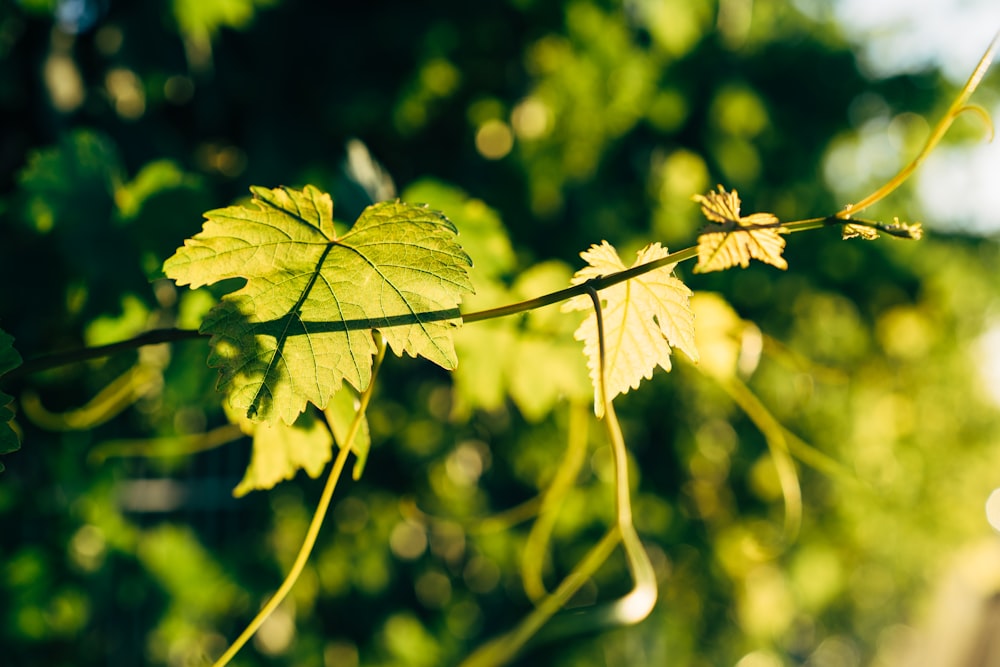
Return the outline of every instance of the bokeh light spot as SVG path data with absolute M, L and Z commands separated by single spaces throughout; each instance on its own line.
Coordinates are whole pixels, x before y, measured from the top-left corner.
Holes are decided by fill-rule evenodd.
M 296 635 L 295 618 L 294 612 L 290 605 L 286 603 L 279 606 L 264 622 L 260 627 L 254 637 L 254 646 L 261 652 L 267 655 L 274 656 L 280 655 L 288 651 Z
M 369 512 L 367 504 L 359 498 L 351 496 L 345 499 L 336 505 L 334 509 L 334 518 L 337 524 L 338 530 L 344 533 L 356 533 L 362 530 L 368 522 L 369 516 Z
M 511 150 L 513 146 L 513 133 L 509 125 L 499 120 L 489 120 L 482 124 L 476 133 L 475 144 L 478 152 L 485 158 L 491 160 L 498 160 L 506 156 Z
M 103 531 L 98 527 L 87 523 L 79 529 L 73 536 L 69 545 L 69 549 L 72 562 L 85 571 L 92 572 L 98 569 L 103 562 L 106 551 L 106 541 Z
M 390 533 L 390 548 L 397 557 L 404 560 L 413 560 L 419 557 L 427 547 L 427 535 L 422 527 L 414 523 L 404 521 L 397 524 Z
M 418 577 L 414 585 L 416 595 L 421 604 L 428 609 L 440 609 L 446 606 L 452 597 L 452 588 L 450 580 L 445 574 L 439 571 L 428 571 Z
M 108 93 L 113 102 L 115 110 L 121 118 L 128 120 L 136 120 L 144 114 L 146 107 L 145 95 L 141 80 L 135 73 L 127 69 L 117 68 L 109 71 L 105 79 L 105 86 Z
M 176 105 L 180 105 L 190 101 L 194 94 L 195 90 L 195 86 L 194 82 L 190 77 L 182 75 L 175 75 L 168 78 L 164 84 L 164 95 L 169 102 Z
M 323 654 L 323 661 L 324 667 L 357 667 L 360 661 L 359 652 L 357 646 L 352 642 L 345 640 L 335 640 L 325 646 Z
M 997 488 L 991 493 L 986 502 L 985 508 L 988 522 L 995 530 L 1000 531 L 1000 488 Z
M 784 663 L 774 654 L 768 651 L 757 650 L 743 656 L 736 665 L 736 667 L 781 667 Z
M 524 100 L 513 109 L 511 119 L 514 131 L 519 138 L 528 140 L 541 138 L 548 134 L 551 127 L 550 116 L 550 111 L 543 101 L 534 97 L 529 97 Z
M 59 53 L 54 53 L 45 60 L 43 76 L 52 104 L 58 111 L 66 113 L 75 110 L 83 103 L 85 95 L 82 77 L 73 59 L 67 55 Z

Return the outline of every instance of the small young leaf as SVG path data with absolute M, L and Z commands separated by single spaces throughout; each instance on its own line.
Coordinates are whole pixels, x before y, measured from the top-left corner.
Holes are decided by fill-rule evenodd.
M 706 195 L 694 195 L 693 200 L 701 204 L 702 212 L 709 221 L 723 225 L 723 231 L 709 231 L 700 235 L 698 241 L 698 261 L 694 269 L 697 274 L 727 269 L 736 265 L 746 268 L 751 257 L 782 269 L 787 269 L 787 262 L 781 257 L 786 242 L 781 235 L 784 230 L 779 226 L 777 217 L 769 213 L 757 213 L 747 216 L 740 217 L 740 200 L 737 191 L 726 192 L 720 184 L 717 192 L 711 192 Z
M 462 323 L 458 306 L 463 292 L 472 292 L 467 269 L 471 262 L 455 239 L 456 229 L 446 217 L 432 210 L 399 202 L 383 202 L 366 208 L 351 230 L 339 236 L 334 228 L 332 199 L 310 185 L 303 190 L 251 188 L 254 198 L 249 206 L 235 206 L 208 212 L 203 229 L 164 263 L 165 274 L 179 284 L 194 288 L 229 278 L 247 278 L 245 287 L 224 297 L 202 323 L 201 331 L 212 335 L 210 365 L 221 367 L 220 387 L 228 393 L 230 404 L 255 420 L 270 420 L 279 416 L 287 424 L 293 423 L 309 401 L 323 409 L 345 380 L 361 392 L 369 385 L 375 344 L 371 332 L 377 328 L 396 355 L 421 356 L 451 370 L 457 363 L 450 331 Z
M 9 407 L 14 398 L 0 391 L 0 454 L 10 453 L 20 448 L 20 440 L 18 434 L 11 425 L 15 412 Z M 21 365 L 22 359 L 13 346 L 13 337 L 0 329 L 0 376 Z M 0 462 L 0 472 L 5 468 Z
M 693 361 L 699 360 L 694 338 L 694 317 L 690 305 L 691 290 L 672 274 L 675 265 L 671 264 L 603 290 L 601 294 L 606 356 L 605 363 L 607 399 L 611 400 L 619 394 L 638 387 L 643 378 L 649 379 L 658 365 L 668 372 L 671 368 L 671 347 L 678 347 Z M 591 299 L 587 296 L 577 296 L 563 304 L 563 311 L 588 310 L 592 313 L 576 331 L 575 338 L 583 342 L 595 391 L 595 413 L 603 415 L 604 407 L 600 397 L 600 351 L 598 326 Z M 626 269 L 613 246 L 604 241 L 600 246 L 594 245 L 580 255 L 589 264 L 574 275 L 572 284 L 580 284 L 590 279 L 618 272 Z M 669 251 L 658 243 L 653 243 L 637 253 L 635 266 L 668 256 Z
M 900 221 L 898 217 L 894 217 L 893 222 L 879 226 L 879 229 L 893 236 L 906 239 L 915 240 L 920 240 L 923 235 L 922 224 L 918 222 L 914 223 L 908 223 Z
M 865 240 L 873 240 L 879 238 L 879 232 L 884 232 L 892 236 L 912 240 L 920 240 L 923 235 L 922 223 L 908 223 L 900 221 L 898 217 L 894 217 L 893 222 L 887 223 L 868 221 L 861 223 L 849 223 L 844 225 L 842 236 L 845 240 L 859 237 Z
M 856 238 L 860 238 L 864 240 L 874 240 L 879 237 L 879 233 L 875 228 L 865 225 L 846 223 L 842 230 L 842 239 L 845 240 Z

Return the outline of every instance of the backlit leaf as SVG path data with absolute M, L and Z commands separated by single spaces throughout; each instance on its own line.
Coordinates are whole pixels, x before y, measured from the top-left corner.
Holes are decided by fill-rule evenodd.
M 0 391 L 0 454 L 16 451 L 20 446 L 20 440 L 18 434 L 11 425 L 15 412 L 9 407 L 14 398 Z M 0 376 L 21 365 L 22 359 L 13 346 L 13 337 L 0 329 Z M 0 462 L 0 472 L 5 468 Z
M 856 238 L 861 238 L 865 240 L 874 240 L 879 237 L 879 233 L 875 228 L 863 225 L 849 223 L 844 225 L 842 232 L 842 239 L 845 240 Z
M 208 212 L 202 232 L 190 239 L 164 265 L 165 274 L 180 284 L 195 288 L 229 278 L 247 278 L 246 286 L 224 297 L 202 322 L 201 331 L 212 335 L 210 365 L 221 368 L 220 387 L 228 393 L 230 404 L 254 420 L 280 419 L 291 425 L 309 402 L 323 409 L 345 380 L 361 392 L 368 386 L 376 347 L 371 332 L 378 330 L 394 353 L 423 357 L 451 370 L 457 363 L 450 331 L 462 323 L 458 306 L 462 293 L 472 291 L 467 271 L 470 261 L 455 239 L 456 229 L 446 217 L 427 208 L 398 202 L 384 202 L 367 207 L 350 230 L 340 235 L 334 228 L 332 199 L 310 185 L 303 190 L 252 188 L 252 203 Z
M 717 192 L 711 192 L 706 195 L 696 195 L 692 198 L 700 204 L 703 213 L 709 221 L 722 225 L 721 231 L 708 231 L 700 235 L 698 241 L 698 261 L 693 271 L 701 273 L 723 270 L 738 265 L 746 269 L 751 257 L 785 270 L 788 266 L 782 255 L 785 244 L 778 218 L 770 213 L 758 213 L 740 217 L 740 200 L 736 191 L 726 192 L 720 184 Z
M 690 305 L 691 290 L 672 274 L 675 265 L 671 264 L 601 291 L 606 358 L 605 363 L 607 399 L 611 400 L 619 394 L 638 387 L 643 378 L 649 379 L 658 365 L 668 372 L 671 368 L 671 347 L 678 347 L 693 361 L 699 360 L 694 337 L 694 317 Z M 563 304 L 563 311 L 590 310 L 592 314 L 577 329 L 574 337 L 583 342 L 595 391 L 595 411 L 599 417 L 605 411 L 599 392 L 600 364 L 599 330 L 591 299 L 587 296 L 577 296 Z M 580 254 L 589 265 L 575 273 L 572 284 L 580 284 L 590 279 L 618 272 L 626 269 L 613 246 L 605 241 Z M 667 256 L 670 252 L 658 243 L 653 243 L 637 253 L 636 266 Z
M 283 481 L 292 479 L 299 469 L 303 469 L 312 478 L 318 477 L 331 457 L 333 441 L 330 431 L 310 412 L 304 412 L 292 426 L 281 422 L 271 423 L 254 423 L 237 418 L 244 432 L 253 437 L 251 460 L 241 481 L 233 491 L 234 497 L 241 497 L 251 491 L 269 489 Z
M 894 217 L 892 223 L 885 223 L 874 221 L 865 221 L 861 223 L 848 223 L 843 226 L 842 239 L 862 238 L 866 240 L 873 240 L 879 237 L 879 232 L 884 232 L 894 237 L 912 240 L 920 240 L 923 235 L 922 223 L 909 223 L 900 221 L 898 217 Z

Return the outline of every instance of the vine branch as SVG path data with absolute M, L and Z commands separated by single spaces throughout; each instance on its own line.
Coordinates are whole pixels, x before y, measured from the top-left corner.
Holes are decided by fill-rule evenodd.
M 0 381 L 12 379 L 59 367 L 112 355 L 116 353 L 151 345 L 184 341 L 207 336 L 194 329 L 165 328 L 148 330 L 132 338 L 100 346 L 87 347 L 47 354 L 29 359 L 19 366 L 0 377 Z
M 852 214 L 868 207 L 883 199 L 905 182 L 933 150 L 945 135 L 957 117 L 966 111 L 973 111 L 985 119 L 990 130 L 990 140 L 994 131 L 988 117 L 981 108 L 969 105 L 968 100 L 981 82 L 991 64 L 1000 43 L 1000 31 L 998 31 L 966 83 L 950 106 L 942 119 L 937 123 L 917 156 L 900 170 L 893 178 L 875 191 L 857 203 L 849 205 L 836 216 L 842 219 L 849 219 Z
M 498 307 L 460 314 L 462 321 L 466 324 L 518 314 L 561 302 L 577 296 L 588 294 L 591 290 L 600 291 L 663 267 L 696 258 L 698 254 L 698 246 L 691 246 L 659 259 L 526 300 Z M 0 382 L 59 367 L 108 356 L 120 352 L 151 345 L 210 337 L 194 329 L 166 328 L 149 330 L 132 338 L 101 346 L 87 347 L 43 355 L 26 360 L 23 364 L 0 377 Z M 766 226 L 780 226 L 789 234 L 832 226 L 851 224 L 868 226 L 893 235 L 912 238 L 910 233 L 900 230 L 898 225 L 869 220 L 849 219 L 838 214 Z M 745 232 L 762 226 L 742 228 Z

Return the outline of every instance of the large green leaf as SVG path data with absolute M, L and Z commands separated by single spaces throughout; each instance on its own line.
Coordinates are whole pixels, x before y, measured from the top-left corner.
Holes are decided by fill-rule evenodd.
M 8 453 L 17 450 L 20 445 L 18 433 L 10 425 L 15 413 L 8 407 L 14 398 L 0 391 L 0 454 Z M 0 330 L 0 376 L 21 365 L 21 357 L 13 347 L 13 337 Z M 5 468 L 0 462 L 0 472 Z
M 372 332 L 377 329 L 396 355 L 422 356 L 450 370 L 457 362 L 450 331 L 462 322 L 458 306 L 462 293 L 473 291 L 468 275 L 469 259 L 455 239 L 456 228 L 440 212 L 396 201 L 368 206 L 350 230 L 339 236 L 333 223 L 333 204 L 330 196 L 309 185 L 304 190 L 252 188 L 252 204 L 210 211 L 202 230 L 164 263 L 164 272 L 179 284 L 195 288 L 229 278 L 247 278 L 245 287 L 225 296 L 202 323 L 201 332 L 212 334 L 210 364 L 221 368 L 220 387 L 228 393 L 231 405 L 257 421 L 279 417 L 291 425 L 309 401 L 323 409 L 345 380 L 361 392 L 368 386 L 376 346 Z

